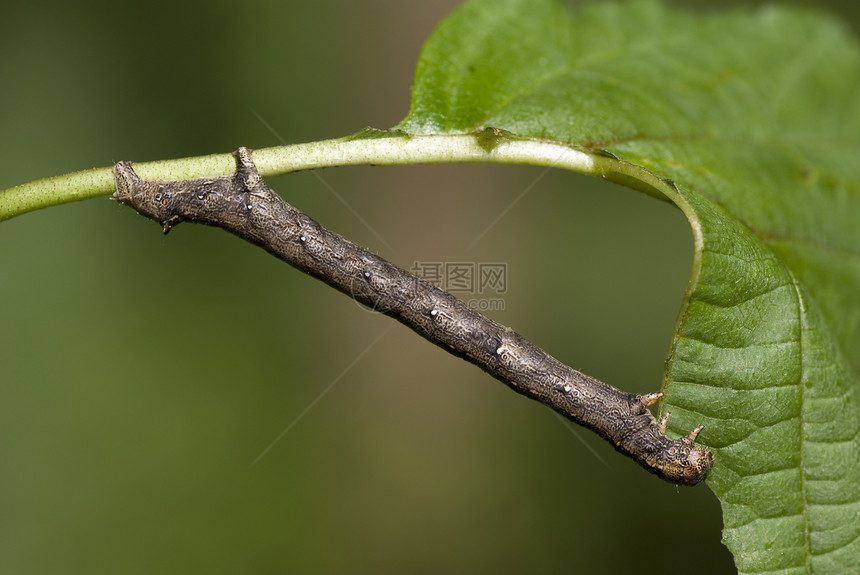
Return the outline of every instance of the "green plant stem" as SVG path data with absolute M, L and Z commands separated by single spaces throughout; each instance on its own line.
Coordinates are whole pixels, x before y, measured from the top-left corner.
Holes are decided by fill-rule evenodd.
M 582 150 L 558 142 L 511 138 L 488 129 L 468 134 L 411 136 L 397 131 L 386 132 L 370 130 L 345 138 L 254 150 L 253 158 L 262 176 L 268 177 L 317 168 L 353 165 L 398 165 L 448 163 L 489 163 L 522 164 L 557 167 L 618 182 L 677 204 L 692 221 L 695 216 L 670 182 L 663 181 L 647 171 L 599 152 Z M 111 194 L 116 190 L 111 166 L 29 182 L 0 192 L 0 221 L 39 209 Z M 143 179 L 178 180 L 229 175 L 236 169 L 232 154 L 224 153 L 197 157 L 135 164 L 135 169 Z

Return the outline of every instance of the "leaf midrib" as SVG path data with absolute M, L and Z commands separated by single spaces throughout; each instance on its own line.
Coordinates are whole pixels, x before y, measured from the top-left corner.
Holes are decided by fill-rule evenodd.
M 803 334 L 808 324 L 808 316 L 803 301 L 803 297 L 798 279 L 786 265 L 786 269 L 795 290 L 795 299 L 800 330 L 798 358 L 800 362 L 800 379 L 798 383 L 800 387 L 801 407 L 799 415 L 801 436 L 800 441 L 800 474 L 803 529 L 806 572 L 811 573 L 812 548 L 810 539 L 809 506 L 807 491 L 806 464 L 807 439 L 805 436 L 806 422 L 804 406 L 808 405 L 808 390 L 804 383 L 807 378 L 807 372 L 808 362 L 804 347 L 804 339 Z

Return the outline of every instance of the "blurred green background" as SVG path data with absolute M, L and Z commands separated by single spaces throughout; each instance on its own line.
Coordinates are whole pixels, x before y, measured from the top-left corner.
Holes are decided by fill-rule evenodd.
M 721 545 L 719 503 L 706 487 L 678 488 L 649 475 L 585 429 L 568 430 L 552 413 L 408 331 L 222 231 L 185 224 L 163 238 L 157 225 L 105 198 L 31 213 L 0 224 L 0 573 L 448 573 L 589 572 L 720 573 L 733 571 L 730 555 Z M 0 24 L 0 189 L 35 179 L 126 160 L 145 161 L 279 145 L 257 114 L 290 143 L 342 136 L 368 126 L 391 127 L 407 113 L 412 74 L 422 42 L 457 1 L 315 2 L 10 3 Z M 273 179 L 269 183 L 289 201 L 328 227 L 407 268 L 415 262 L 505 262 L 508 267 L 504 309 L 490 313 L 570 365 L 631 392 L 655 392 L 692 260 L 691 233 L 679 210 L 637 193 L 573 174 L 509 166 L 422 166 L 399 168 L 342 168 Z M 857 14 L 849 3 L 816 2 L 842 14 L 856 30 Z M 470 244 L 531 185 L 529 192 L 470 249 Z M 329 190 L 329 185 L 368 222 L 368 228 Z M 288 432 L 254 465 L 255 459 L 292 424 Z

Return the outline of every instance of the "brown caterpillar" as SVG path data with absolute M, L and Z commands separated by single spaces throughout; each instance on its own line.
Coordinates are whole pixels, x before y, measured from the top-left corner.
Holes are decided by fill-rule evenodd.
M 472 310 L 455 297 L 328 230 L 288 204 L 268 188 L 252 162 L 250 149 L 240 148 L 234 153 L 239 166 L 234 176 L 178 181 L 140 180 L 129 162 L 119 162 L 114 168 L 117 190 L 113 198 L 161 224 L 164 234 L 183 220 L 220 227 L 258 246 L 376 310 L 394 318 L 451 353 L 472 362 L 519 393 L 538 400 L 572 420 L 597 432 L 652 473 L 677 484 L 695 485 L 704 479 L 713 465 L 713 453 L 693 445 L 701 426 L 685 437 L 673 441 L 664 435 L 668 414 L 658 423 L 647 408 L 656 402 L 663 394 L 638 395 L 626 393 L 566 366 L 507 327 L 501 325 Z

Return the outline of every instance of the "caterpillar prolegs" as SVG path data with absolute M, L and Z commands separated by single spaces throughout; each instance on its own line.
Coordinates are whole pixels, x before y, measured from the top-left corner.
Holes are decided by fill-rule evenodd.
M 537 399 L 568 418 L 597 432 L 652 473 L 677 484 L 695 485 L 704 479 L 714 463 L 713 453 L 693 445 L 701 426 L 685 437 L 673 440 L 664 435 L 668 414 L 658 423 L 647 408 L 656 402 L 662 394 L 637 395 L 624 392 L 566 366 L 507 327 L 501 325 L 472 310 L 455 297 L 328 230 L 281 199 L 267 187 L 252 161 L 250 149 L 240 148 L 234 153 L 238 166 L 234 176 L 176 181 L 140 180 L 129 162 L 119 162 L 114 168 L 117 190 L 113 198 L 161 224 L 164 234 L 183 220 L 220 227 L 262 248 L 291 265 L 310 274 L 377 311 L 397 319 L 433 343 L 474 364 L 523 395 Z

